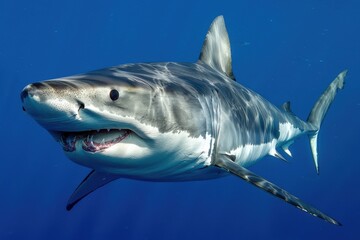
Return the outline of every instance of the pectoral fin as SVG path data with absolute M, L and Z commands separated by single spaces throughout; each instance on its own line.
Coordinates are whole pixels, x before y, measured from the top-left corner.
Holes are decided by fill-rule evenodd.
M 321 212 L 315 208 L 303 202 L 303 201 L 289 193 L 283 189 L 270 182 L 263 178 L 255 174 L 243 167 L 234 162 L 222 155 L 214 161 L 214 165 L 232 173 L 233 174 L 254 185 L 259 188 L 279 198 L 312 215 L 320 218 L 326 221 L 336 225 L 340 225 L 342 224 L 332 218 Z
M 105 185 L 110 182 L 119 178 L 119 175 L 97 172 L 93 169 L 85 178 L 76 189 L 73 193 L 68 201 L 66 208 L 69 211 L 82 199 L 97 189 Z

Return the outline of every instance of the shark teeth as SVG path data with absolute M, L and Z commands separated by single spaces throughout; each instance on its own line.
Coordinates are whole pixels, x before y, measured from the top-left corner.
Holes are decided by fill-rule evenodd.
M 83 141 L 82 148 L 85 151 L 93 153 L 98 152 L 104 151 L 106 149 L 120 142 L 130 135 L 132 131 L 127 129 L 123 130 L 110 130 L 100 131 L 95 134 L 88 135 L 88 137 Z
M 120 142 L 130 135 L 132 131 L 128 129 L 98 129 L 96 130 L 70 133 L 66 132 L 62 133 L 59 139 L 59 143 L 62 145 L 64 152 L 72 152 L 76 151 L 76 144 L 78 141 L 82 141 L 82 148 L 84 151 L 94 153 L 103 151 L 108 148 Z
M 62 146 L 64 151 L 68 152 L 72 152 L 76 150 L 76 145 L 77 137 L 76 135 L 68 134 L 63 134 L 60 138 L 60 143 Z

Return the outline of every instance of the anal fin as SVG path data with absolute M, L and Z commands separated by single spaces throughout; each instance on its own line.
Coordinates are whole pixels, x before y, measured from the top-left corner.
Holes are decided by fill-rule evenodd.
M 276 149 L 272 150 L 269 154 L 272 156 L 282 160 L 286 162 L 288 162 L 287 159 L 284 158 L 280 153 L 276 151 Z
M 332 218 L 313 207 L 303 202 L 303 201 L 289 193 L 283 189 L 261 177 L 253 173 L 247 169 L 237 164 L 223 156 L 222 156 L 214 160 L 214 165 L 223 169 L 239 177 L 257 187 L 269 193 L 302 210 L 312 215 L 322 219 L 330 223 L 337 225 L 341 225 L 341 223 Z
M 69 199 L 66 208 L 69 211 L 81 200 L 92 192 L 101 187 L 114 180 L 118 179 L 120 176 L 118 175 L 107 173 L 96 172 L 95 170 L 92 170 L 84 179 L 79 185 L 73 193 Z
M 290 145 L 293 144 L 294 141 L 290 141 L 288 142 L 283 145 L 282 146 L 283 151 L 289 156 L 292 157 L 292 155 L 289 149 Z

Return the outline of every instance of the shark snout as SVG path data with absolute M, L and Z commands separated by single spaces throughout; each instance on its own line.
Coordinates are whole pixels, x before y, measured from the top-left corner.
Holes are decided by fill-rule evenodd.
M 22 109 L 26 112 L 38 122 L 42 125 L 48 128 L 53 128 L 53 125 L 57 125 L 62 124 L 65 122 L 72 121 L 76 118 L 79 110 L 84 108 L 84 103 L 72 97 L 68 94 L 65 93 L 63 89 L 57 88 L 48 82 L 40 82 L 27 85 L 22 91 L 20 95 L 21 100 L 22 104 Z
M 24 98 L 25 100 L 28 96 L 29 94 L 28 91 L 30 91 L 26 88 L 21 92 L 20 97 L 23 104 L 24 102 Z
M 47 89 L 46 85 L 40 82 L 36 82 L 38 83 L 33 83 L 26 86 L 21 93 L 20 96 L 22 103 L 22 107 L 24 111 L 27 111 L 29 106 L 28 106 L 30 102 L 32 102 L 35 100 L 37 102 L 43 101 L 46 97 L 46 87 Z
M 21 93 L 20 96 L 22 103 L 22 107 L 25 112 L 26 110 L 26 102 L 29 98 L 34 96 L 34 92 L 36 91 L 38 86 L 41 86 L 41 83 L 33 83 L 35 84 L 30 84 L 25 87 Z

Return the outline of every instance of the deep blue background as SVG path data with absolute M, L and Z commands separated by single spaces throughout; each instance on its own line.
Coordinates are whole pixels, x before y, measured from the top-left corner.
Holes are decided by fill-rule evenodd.
M 0 141 L 1 150 L 0 167 L 0 239 L 250 239 L 360 239 L 360 194 L 359 187 L 360 161 L 359 157 L 360 117 L 360 4 L 356 0 L 332 1 L 250 1 L 196 1 L 192 0 L 172 1 L 98 1 L 0 0 L 0 123 L 1 128 Z M 224 14 L 232 45 L 234 71 L 238 81 L 258 92 L 277 105 L 291 99 L 293 112 L 305 119 L 313 104 L 321 93 L 340 71 L 349 68 L 345 91 L 341 91 L 327 116 L 319 136 L 320 176 L 316 175 L 306 138 L 301 138 L 292 147 L 293 158 L 287 163 L 268 157 L 251 169 L 281 186 L 344 223 L 343 227 L 334 226 L 300 211 L 234 177 L 200 182 L 174 183 L 151 183 L 127 180 L 119 180 L 94 193 L 69 212 L 64 209 L 69 196 L 88 171 L 66 159 L 61 149 L 46 132 L 21 110 L 19 94 L 24 86 L 32 82 L 79 73 L 108 66 L 131 62 L 168 61 L 192 62 L 197 59 L 204 38 L 211 21 L 219 14 Z

